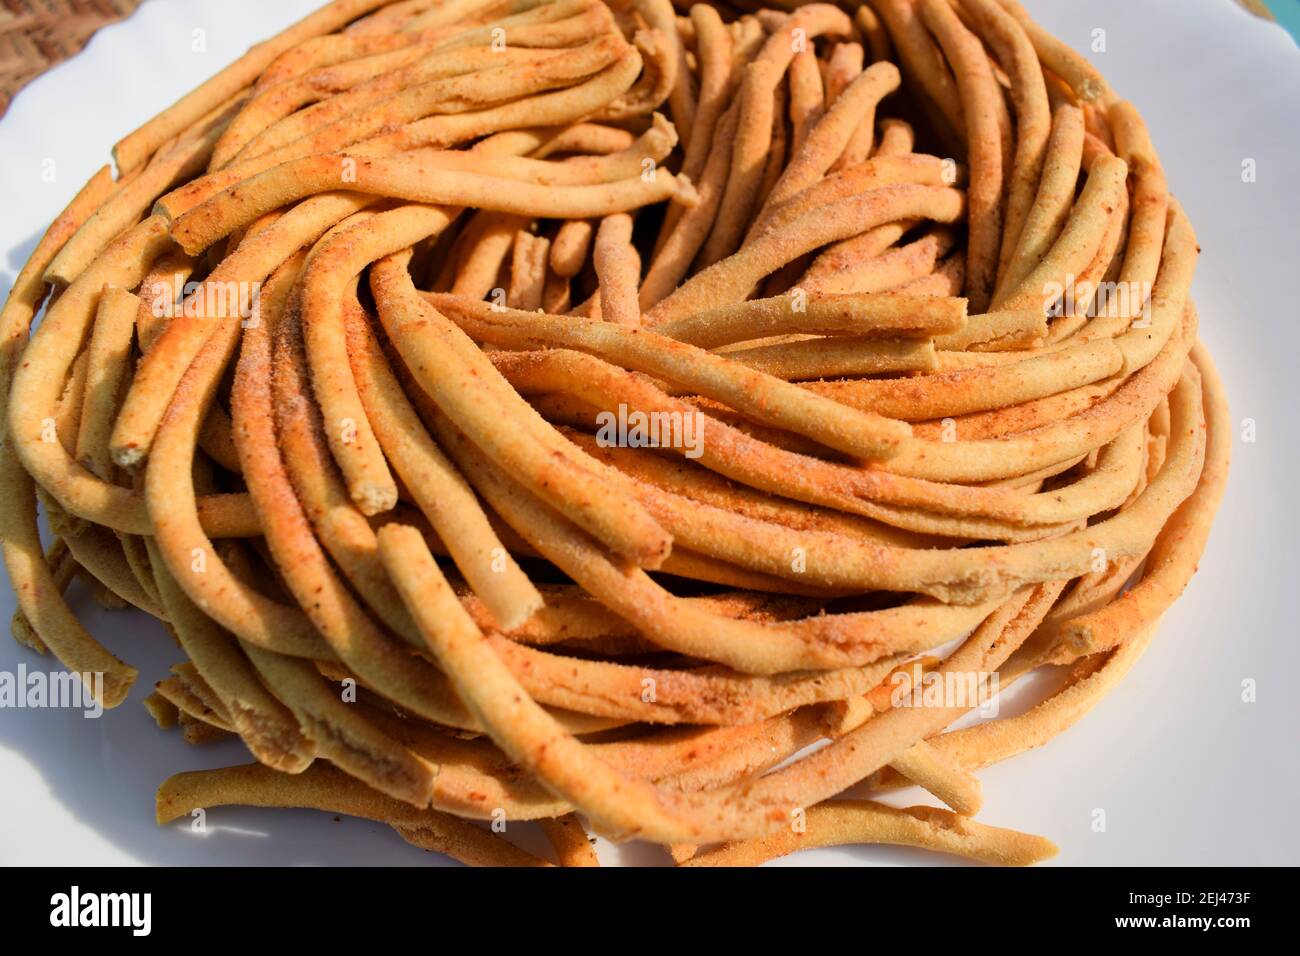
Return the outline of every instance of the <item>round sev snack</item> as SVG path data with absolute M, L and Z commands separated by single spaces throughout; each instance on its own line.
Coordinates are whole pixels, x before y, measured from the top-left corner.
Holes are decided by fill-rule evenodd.
M 982 805 L 978 771 L 1063 733 L 1126 674 L 1194 573 L 1226 482 L 1230 441 L 1226 400 L 1189 294 L 1199 249 L 1139 114 L 1089 65 L 1007 0 L 691 3 L 652 0 L 336 0 L 233 64 L 126 138 L 40 241 L 2 311 L 0 537 L 17 603 L 14 638 L 93 681 L 105 707 L 122 705 L 140 675 L 81 626 L 62 595 L 78 573 L 104 604 L 153 614 L 178 643 L 177 665 L 144 702 L 162 730 L 178 727 L 189 743 L 241 737 L 251 763 L 172 776 L 157 789 L 159 822 L 227 804 L 312 808 L 384 821 L 412 844 L 476 865 L 598 865 L 589 835 L 650 841 L 680 865 L 750 865 L 807 848 L 867 842 L 911 846 L 996 864 L 1034 864 L 1057 849 Z M 1015 717 L 988 716 L 999 692 L 1035 670 L 1062 668 L 1057 690 Z M 543 860 L 510 837 L 538 825 L 554 851 Z M 906 786 L 923 802 L 903 810 L 871 796 Z

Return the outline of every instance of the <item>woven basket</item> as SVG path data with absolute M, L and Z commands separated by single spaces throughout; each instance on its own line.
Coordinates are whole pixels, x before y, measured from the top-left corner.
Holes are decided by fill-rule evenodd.
M 14 94 L 37 76 L 81 50 L 100 27 L 129 15 L 139 4 L 141 0 L 0 0 L 0 116 L 6 111 Z

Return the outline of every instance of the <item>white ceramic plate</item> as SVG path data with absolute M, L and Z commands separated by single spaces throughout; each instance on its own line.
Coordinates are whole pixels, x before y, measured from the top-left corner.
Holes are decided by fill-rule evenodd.
M 1205 338 L 1225 376 L 1236 421 L 1254 419 L 1257 441 L 1237 441 L 1228 493 L 1199 574 L 1167 617 L 1155 642 L 1118 689 L 1081 723 L 1047 747 L 985 771 L 983 821 L 1048 835 L 1060 845 L 1062 864 L 1294 864 L 1300 861 L 1300 764 L 1295 760 L 1300 696 L 1287 682 L 1300 672 L 1295 596 L 1300 392 L 1296 230 L 1300 225 L 1300 52 L 1286 33 L 1245 13 L 1229 0 L 1025 0 L 1042 25 L 1089 56 L 1120 92 L 1140 108 L 1204 248 L 1195 288 Z M 180 655 L 158 626 L 138 613 L 102 613 L 76 592 L 92 631 L 142 672 L 128 703 L 97 721 L 61 710 L 0 710 L 0 862 L 15 864 L 421 864 L 440 859 L 409 847 L 384 826 L 311 812 L 227 809 L 211 812 L 206 836 L 152 823 L 153 789 L 171 772 L 246 761 L 240 744 L 195 749 L 156 729 L 139 702 Z M 41 233 L 79 186 L 109 157 L 110 144 L 240 54 L 251 38 L 269 35 L 312 9 L 314 0 L 148 0 L 130 20 L 101 31 L 83 53 L 47 74 L 19 95 L 0 126 L 0 286 L 6 290 Z M 909 849 L 855 848 L 805 852 L 779 864 L 913 864 L 951 861 Z M 0 672 L 53 667 L 0 635 Z M 663 862 L 656 848 L 603 846 L 605 862 Z M 0 586 L 0 621 L 7 625 L 14 597 Z M 1255 681 L 1258 702 L 1243 702 L 1243 681 Z M 1255 160 L 1256 182 L 1242 182 L 1245 160 Z M 1105 832 L 1093 830 L 1098 809 L 1105 813 Z M 927 796 L 909 791 L 899 798 L 914 803 Z

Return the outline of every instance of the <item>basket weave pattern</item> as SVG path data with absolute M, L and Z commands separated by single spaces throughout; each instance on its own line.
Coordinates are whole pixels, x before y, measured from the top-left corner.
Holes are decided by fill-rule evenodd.
M 47 70 L 80 51 L 97 30 L 128 15 L 136 9 L 141 0 L 0 0 L 0 116 L 6 112 L 13 96 L 23 87 Z

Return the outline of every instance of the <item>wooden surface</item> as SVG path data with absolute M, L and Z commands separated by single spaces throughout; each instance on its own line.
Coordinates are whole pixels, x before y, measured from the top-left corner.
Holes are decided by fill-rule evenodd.
M 97 29 L 132 13 L 142 0 L 0 0 L 0 117 L 5 113 L 14 94 L 37 76 L 81 50 Z M 1244 7 L 1261 16 L 1273 19 L 1268 9 L 1260 0 L 1236 0 Z

